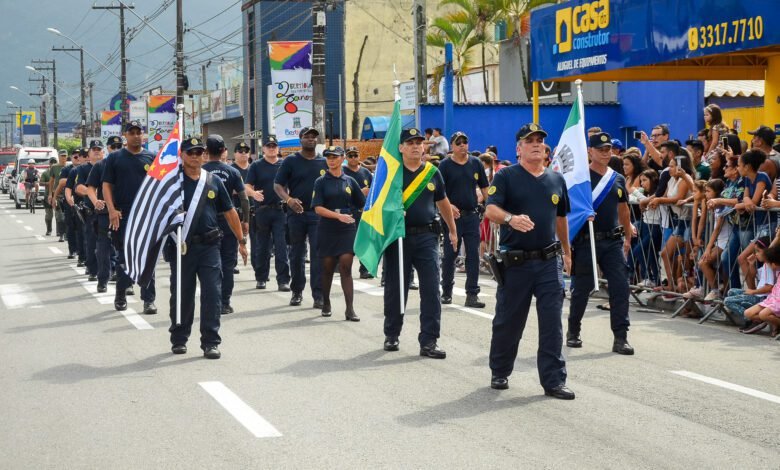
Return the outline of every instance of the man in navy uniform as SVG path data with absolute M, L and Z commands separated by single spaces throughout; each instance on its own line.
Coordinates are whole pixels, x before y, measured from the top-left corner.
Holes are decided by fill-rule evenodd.
M 306 285 L 305 266 L 306 237 L 309 241 L 310 265 L 310 286 L 314 302 L 313 308 L 321 310 L 323 305 L 321 278 L 322 271 L 321 262 L 318 256 L 318 237 L 317 230 L 319 217 L 310 206 L 315 180 L 327 172 L 327 164 L 325 158 L 315 152 L 319 131 L 312 127 L 305 127 L 299 132 L 301 151 L 289 156 L 284 159 L 275 179 L 275 191 L 288 210 L 287 218 L 290 249 L 290 265 L 292 277 L 291 285 L 292 295 L 290 306 L 299 306 L 302 301 L 302 292 Z
M 565 384 L 567 376 L 565 361 L 561 353 L 563 337 L 561 314 L 564 294 L 561 269 L 558 258 L 562 253 L 564 269 L 569 272 L 571 263 L 566 214 L 571 210 L 565 180 L 561 175 L 545 167 L 545 131 L 535 123 L 523 125 L 516 135 L 518 163 L 507 168 L 496 174 L 488 193 L 486 216 L 493 222 L 501 225 L 496 267 L 500 273 L 490 352 L 491 387 L 498 390 L 508 388 L 508 378 L 512 372 L 529 311 L 531 300 L 535 296 L 539 330 L 539 346 L 537 354 L 537 365 L 541 384 L 547 396 L 562 399 L 574 399 L 575 395 Z
M 139 121 L 128 122 L 125 131 L 126 147 L 115 152 L 106 161 L 103 171 L 102 189 L 109 216 L 109 229 L 113 231 L 112 238 L 118 253 L 116 292 L 114 302 L 115 309 L 119 311 L 127 310 L 126 296 L 133 283 L 124 270 L 125 263 L 123 243 L 127 220 L 135 198 L 146 176 L 149 166 L 153 163 L 155 155 L 143 148 L 143 129 Z M 141 286 L 141 298 L 144 303 L 143 313 L 149 315 L 158 313 L 154 303 L 156 295 L 154 277 L 147 286 Z
M 386 281 L 384 288 L 384 351 L 395 351 L 399 350 L 399 338 L 403 324 L 399 286 L 400 282 L 399 275 L 403 268 L 404 290 L 404 300 L 407 301 L 412 267 L 416 270 L 419 276 L 420 308 L 420 332 L 418 336 L 421 356 L 439 359 L 446 359 L 446 352 L 438 346 L 437 341 L 440 336 L 441 314 L 439 256 L 439 235 L 442 229 L 436 217 L 437 207 L 449 230 L 447 240 L 453 250 L 457 247 L 457 235 L 450 203 L 447 198 L 442 177 L 437 168 L 429 163 L 423 163 L 424 138 L 418 129 L 412 128 L 401 131 L 399 150 L 403 158 L 403 191 L 409 195 L 404 198 L 406 234 L 403 240 L 403 266 L 399 266 L 399 256 L 398 241 L 389 245 L 384 254 Z
M 95 214 L 95 250 L 97 289 L 97 293 L 105 293 L 107 289 L 113 267 L 112 263 L 114 255 L 109 235 L 107 210 L 102 191 L 102 178 L 106 158 L 101 158 L 94 163 L 86 182 L 87 196 L 93 206 Z M 109 141 L 116 145 L 116 140 L 110 137 Z M 119 138 L 119 144 L 121 149 L 121 138 Z
M 208 156 L 208 162 L 204 164 L 202 168 L 220 179 L 230 195 L 236 194 L 241 208 L 242 220 L 249 220 L 249 204 L 245 193 L 244 184 L 240 172 L 235 168 L 222 162 L 222 157 L 227 151 L 224 140 L 220 135 L 212 134 L 206 139 L 206 148 Z M 246 245 L 246 238 L 243 234 L 240 238 L 236 238 L 230 233 L 227 220 L 219 215 L 219 227 L 224 234 L 221 240 L 220 252 L 221 256 L 222 275 L 221 314 L 229 314 L 235 312 L 230 303 L 234 286 L 234 268 L 236 268 L 239 241 Z
M 234 160 L 231 166 L 238 171 L 241 176 L 243 182 L 245 183 L 248 175 L 248 170 L 250 166 L 250 146 L 241 140 L 234 147 Z M 249 236 L 251 241 L 250 230 L 252 221 L 253 207 L 249 200 L 249 215 L 247 219 L 243 219 L 243 213 L 239 213 L 241 219 L 244 236 Z M 238 193 L 231 194 L 234 207 L 242 207 Z M 237 266 L 234 270 L 234 275 L 239 273 Z M 254 252 L 254 242 L 252 242 L 253 250 Z M 255 260 L 252 259 L 253 267 Z
M 75 235 L 73 232 L 73 225 L 72 218 L 75 217 L 71 208 L 65 197 L 65 188 L 70 172 L 74 170 L 77 166 L 80 154 L 77 148 L 70 157 L 71 165 L 64 165 L 58 177 L 58 181 L 54 183 L 54 193 L 52 198 L 53 204 L 61 208 L 65 225 L 65 235 L 67 236 L 68 250 L 68 259 L 73 259 L 77 250 Z
M 85 260 L 86 268 L 89 274 L 89 281 L 97 281 L 98 264 L 96 253 L 96 246 L 97 234 L 95 229 L 97 221 L 95 207 L 88 193 L 88 179 L 95 165 L 103 159 L 103 144 L 98 138 L 90 141 L 88 160 L 78 168 L 76 182 L 75 193 L 82 198 L 82 210 L 84 219 L 83 232 L 85 251 Z
M 238 215 L 232 204 L 230 195 L 218 176 L 202 171 L 204 143 L 198 136 L 183 141 L 181 147 L 183 179 L 184 210 L 193 211 L 192 224 L 186 238 L 181 259 L 181 267 L 176 264 L 175 244 L 170 243 L 165 246 L 168 251 L 166 258 L 171 260 L 170 305 L 171 326 L 169 330 L 173 354 L 183 354 L 187 352 L 186 344 L 189 338 L 194 318 L 196 279 L 200 281 L 200 317 L 201 347 L 207 359 L 218 359 L 222 356 L 217 346 L 222 342 L 219 334 L 222 290 L 221 286 L 222 276 L 220 246 L 220 238 L 228 235 L 243 241 L 238 248 L 245 264 L 247 259 L 246 243 Z M 181 325 L 176 325 L 176 281 L 177 269 L 181 269 Z M 219 216 L 224 218 L 230 234 L 222 233 Z M 202 188 L 198 193 L 200 178 L 206 179 Z M 198 202 L 195 207 L 190 207 L 196 196 Z
M 351 177 L 356 180 L 364 195 L 366 197 L 373 180 L 373 176 L 368 169 L 361 165 L 359 154 L 359 150 L 353 146 L 346 149 L 346 160 L 347 164 L 343 169 L 344 174 Z M 372 279 L 373 277 L 361 262 L 359 266 L 360 279 Z M 354 214 L 356 226 L 359 225 L 362 214 L 362 212 Z
M 478 299 L 480 288 L 478 282 L 479 275 L 480 211 L 476 191 L 482 191 L 483 201 L 487 199 L 488 180 L 482 162 L 477 158 L 469 154 L 468 137 L 465 133 L 458 131 L 452 135 L 450 141 L 452 157 L 442 160 L 438 167 L 444 180 L 448 199 L 450 200 L 458 234 L 458 248 L 454 250 L 445 245 L 442 266 L 442 304 L 451 304 L 454 284 L 455 264 L 461 242 L 465 245 L 466 289 L 466 307 L 484 308 L 485 304 Z
M 290 292 L 290 269 L 287 252 L 286 235 L 287 216 L 284 209 L 284 204 L 274 190 L 274 182 L 278 171 L 282 164 L 279 158 L 279 148 L 276 136 L 270 135 L 263 138 L 263 156 L 250 166 L 245 182 L 246 192 L 255 206 L 254 225 L 249 229 L 254 236 L 252 250 L 257 253 L 254 262 L 256 289 L 265 289 L 270 270 L 270 264 L 271 242 L 274 246 L 274 260 L 278 290 L 282 292 Z
M 83 226 L 82 217 L 79 217 L 80 214 L 78 204 L 82 200 L 75 192 L 76 180 L 81 166 L 87 163 L 88 150 L 84 148 L 78 148 L 78 158 L 73 158 L 73 167 L 68 174 L 64 189 L 65 199 L 70 208 L 71 214 L 71 225 L 73 232 L 73 236 L 77 258 L 77 267 L 81 267 L 85 266 L 85 260 L 86 252 L 84 247 Z
M 593 189 L 593 202 L 596 215 L 593 221 L 596 251 L 596 260 L 608 283 L 611 328 L 614 336 L 612 351 L 624 355 L 634 355 L 634 350 L 627 340 L 629 325 L 629 289 L 626 262 L 626 257 L 631 248 L 632 228 L 625 181 L 624 177 L 607 167 L 611 157 L 611 138 L 609 134 L 600 131 L 589 138 L 590 174 L 591 185 Z M 568 322 L 567 347 L 582 348 L 581 325 L 590 293 L 594 288 L 593 269 L 589 230 L 586 224 L 575 238 L 573 243 L 574 263 L 573 289 Z

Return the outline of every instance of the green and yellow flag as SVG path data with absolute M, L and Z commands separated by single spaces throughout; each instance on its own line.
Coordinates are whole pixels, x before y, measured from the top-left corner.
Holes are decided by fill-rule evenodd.
M 376 277 L 380 258 L 387 247 L 397 239 L 405 236 L 403 196 L 403 164 L 399 149 L 401 129 L 400 102 L 396 100 L 391 121 L 386 133 L 381 152 L 377 164 L 373 183 L 366 198 L 366 202 L 354 243 L 354 251 L 359 261 Z

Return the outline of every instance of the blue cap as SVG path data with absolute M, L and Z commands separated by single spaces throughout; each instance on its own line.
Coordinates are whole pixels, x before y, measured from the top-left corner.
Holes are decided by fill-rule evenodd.
M 622 143 L 619 139 L 613 138 L 611 141 L 612 147 L 621 150 L 625 149 Z

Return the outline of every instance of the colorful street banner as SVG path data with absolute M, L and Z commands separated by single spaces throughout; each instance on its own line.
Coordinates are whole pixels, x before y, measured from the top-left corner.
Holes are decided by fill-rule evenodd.
M 311 41 L 286 41 L 284 42 L 268 42 L 273 92 L 273 114 L 277 138 L 281 147 L 294 147 L 300 145 L 298 134 L 301 128 L 313 125 L 313 107 L 311 75 L 312 71 L 311 59 L 312 47 Z
M 36 125 L 38 124 L 37 120 L 36 111 L 22 111 L 21 117 L 25 126 Z M 15 126 L 18 127 L 20 126 L 20 114 L 17 112 L 14 113 L 15 121 Z
M 177 121 L 177 115 L 175 109 L 175 96 L 157 95 L 148 97 L 148 123 L 147 127 L 148 143 L 148 150 L 156 155 L 168 139 Z
M 122 135 L 121 122 L 121 111 L 101 111 L 101 140 L 105 143 L 109 137 L 114 136 Z

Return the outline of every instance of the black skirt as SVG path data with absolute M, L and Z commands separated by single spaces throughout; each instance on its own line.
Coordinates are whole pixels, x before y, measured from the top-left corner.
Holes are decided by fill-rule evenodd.
M 353 248 L 357 227 L 357 223 L 353 224 L 346 224 L 333 219 L 321 218 L 318 225 L 318 232 L 317 236 L 319 257 L 337 257 L 346 253 L 354 254 Z

